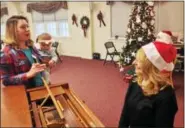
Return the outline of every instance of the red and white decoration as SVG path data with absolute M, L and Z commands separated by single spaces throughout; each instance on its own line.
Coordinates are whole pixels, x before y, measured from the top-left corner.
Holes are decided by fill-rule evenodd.
M 174 65 L 173 61 L 175 60 L 177 52 L 176 49 L 171 43 L 155 41 L 155 42 L 150 43 L 142 47 L 147 57 L 155 67 L 159 69 L 161 71 L 172 71 L 174 69 Z
M 172 37 L 171 39 L 172 33 L 169 31 L 162 31 L 160 32 L 159 32 L 157 36 L 156 41 L 163 42 L 169 44 L 173 44 Z

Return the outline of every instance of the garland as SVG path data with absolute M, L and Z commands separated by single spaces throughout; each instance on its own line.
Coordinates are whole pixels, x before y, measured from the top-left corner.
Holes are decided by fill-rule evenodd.
M 87 16 L 83 16 L 80 21 L 80 23 L 84 32 L 84 36 L 86 37 L 86 31 L 88 28 L 90 24 L 90 21 L 88 17 Z

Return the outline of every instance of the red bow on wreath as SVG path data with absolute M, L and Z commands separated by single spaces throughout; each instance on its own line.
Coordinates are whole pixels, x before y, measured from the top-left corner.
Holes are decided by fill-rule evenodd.
M 72 16 L 72 22 L 73 20 L 72 24 L 74 24 L 75 23 L 78 28 L 77 19 L 75 15 L 74 13 Z
M 106 25 L 103 19 L 103 15 L 101 11 L 100 11 L 98 15 L 97 16 L 97 17 L 100 22 L 100 26 L 101 28 L 101 24 L 102 22 L 105 27 Z

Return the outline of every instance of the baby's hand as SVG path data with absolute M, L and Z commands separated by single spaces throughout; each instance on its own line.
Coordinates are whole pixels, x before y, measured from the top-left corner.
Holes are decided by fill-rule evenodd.
M 55 66 L 55 61 L 54 60 L 50 60 L 49 63 L 49 67 L 51 68 Z

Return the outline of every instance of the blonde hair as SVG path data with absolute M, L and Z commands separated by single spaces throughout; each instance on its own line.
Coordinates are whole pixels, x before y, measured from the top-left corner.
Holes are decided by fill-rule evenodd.
M 157 94 L 160 90 L 165 88 L 167 86 L 172 86 L 173 88 L 172 76 L 172 72 L 169 72 L 163 73 L 158 70 L 147 58 L 145 54 L 143 49 L 141 49 L 143 48 L 139 49 L 136 55 L 136 59 L 140 61 L 142 63 L 142 67 L 144 67 L 144 71 L 143 69 L 142 74 L 137 74 L 137 81 L 139 85 L 140 86 L 141 86 L 145 95 L 150 95 Z M 145 77 L 148 78 L 148 82 L 146 86 L 143 86 L 142 83 L 144 79 L 143 80 L 143 76 L 147 76 Z
M 37 42 L 40 40 L 48 40 L 52 39 L 52 36 L 48 33 L 43 33 L 39 35 L 38 35 L 36 39 L 36 43 Z
M 26 17 L 19 15 L 15 15 L 11 17 L 7 20 L 6 25 L 5 41 L 4 39 L 5 44 L 10 45 L 11 45 L 16 48 L 18 48 L 18 44 L 17 41 L 18 43 L 17 29 L 17 25 L 19 20 L 25 20 L 28 24 L 28 19 Z

